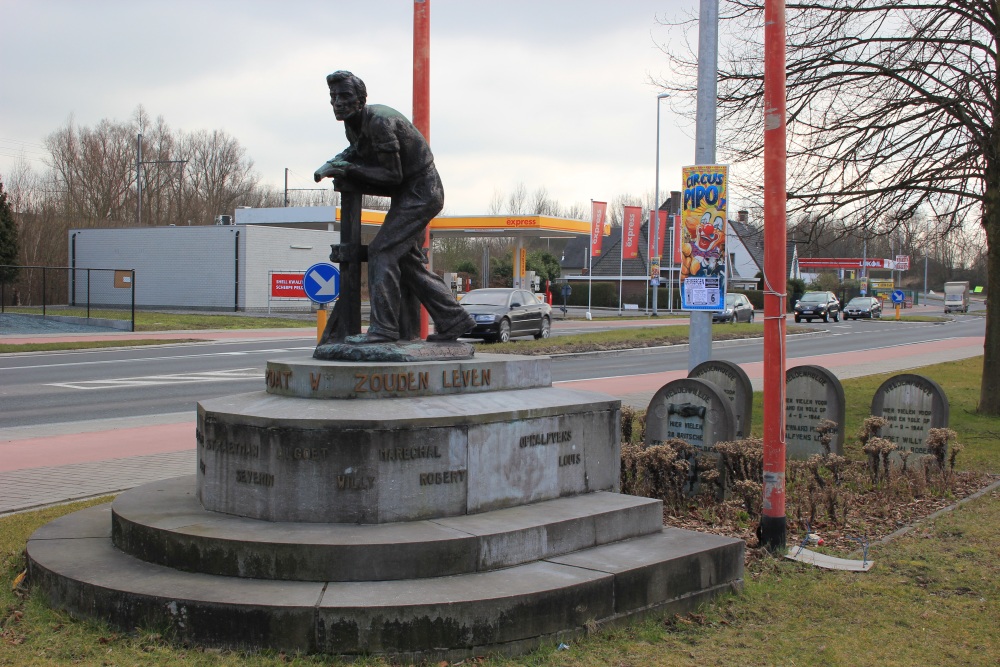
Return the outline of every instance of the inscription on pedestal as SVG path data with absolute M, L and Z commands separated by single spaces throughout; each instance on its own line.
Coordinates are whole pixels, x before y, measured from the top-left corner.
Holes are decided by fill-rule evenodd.
M 818 366 L 805 365 L 786 369 L 786 458 L 804 460 L 815 454 L 823 454 L 825 451 L 816 428 L 822 420 L 828 420 L 837 423 L 836 431 L 831 432 L 830 452 L 839 455 L 843 454 L 843 434 L 845 415 L 845 400 L 843 388 L 838 378 L 828 370 Z
M 895 443 L 899 451 L 922 455 L 931 453 L 926 443 L 931 428 L 947 428 L 949 420 L 949 402 L 942 388 L 931 379 L 916 374 L 901 374 L 888 379 L 878 388 L 873 397 L 871 410 L 872 416 L 881 416 L 888 422 L 879 434 Z

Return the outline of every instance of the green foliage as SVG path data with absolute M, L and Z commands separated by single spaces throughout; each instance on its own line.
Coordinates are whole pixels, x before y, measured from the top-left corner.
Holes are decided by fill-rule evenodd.
M 809 286 L 811 290 L 820 291 L 829 291 L 836 292 L 840 290 L 841 286 L 841 282 L 836 273 L 830 272 L 824 272 L 817 275 L 816 279 Z
M 787 307 L 789 311 L 793 308 L 795 303 L 806 291 L 806 285 L 803 280 L 796 278 L 791 278 L 786 281 Z
M 19 245 L 18 240 L 18 231 L 7 193 L 4 189 L 2 181 L 0 181 L 0 265 L 14 265 L 18 264 Z M 0 282 L 12 282 L 17 279 L 18 269 L 14 268 L 0 268 Z
M 537 250 L 529 252 L 526 258 L 526 270 L 533 271 L 542 279 L 550 282 L 559 278 L 561 274 L 561 269 L 558 258 L 546 251 Z
M 567 301 L 570 305 L 586 307 L 588 303 L 588 290 L 590 297 L 590 306 L 597 308 L 618 308 L 619 290 L 617 282 L 602 282 L 573 281 L 572 286 L 573 290 Z
M 503 257 L 490 257 L 490 268 L 489 287 L 510 287 L 513 283 L 513 273 L 511 259 L 508 255 Z
M 462 260 L 454 265 L 453 272 L 467 274 L 474 277 L 478 276 L 478 267 L 472 260 Z

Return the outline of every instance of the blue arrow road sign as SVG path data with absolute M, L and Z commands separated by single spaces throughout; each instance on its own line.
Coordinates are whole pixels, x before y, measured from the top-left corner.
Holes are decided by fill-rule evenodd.
M 340 286 L 340 272 L 338 268 L 328 263 L 317 263 L 306 270 L 303 276 L 303 288 L 307 296 L 314 302 L 324 304 L 334 301 L 339 296 Z
M 903 303 L 905 299 L 905 295 L 902 290 L 896 289 L 891 294 L 891 299 L 894 304 L 899 304 Z

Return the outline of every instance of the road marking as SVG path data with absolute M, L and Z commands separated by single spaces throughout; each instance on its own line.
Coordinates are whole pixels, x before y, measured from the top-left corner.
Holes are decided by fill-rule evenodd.
M 84 390 L 125 388 L 134 387 L 172 385 L 212 382 L 238 381 L 263 378 L 263 372 L 258 368 L 238 369 L 167 375 L 158 375 L 85 381 L 65 383 L 50 383 L 45 386 Z
M 1 370 L 19 370 L 45 368 L 92 365 L 116 364 L 198 358 L 226 356 L 247 356 L 251 355 L 285 353 L 306 350 L 314 350 L 316 346 L 308 346 L 304 347 L 293 347 L 274 349 L 225 352 L 216 352 L 197 354 L 158 356 L 160 357 L 146 357 L 126 359 L 117 359 L 86 361 L 77 361 L 61 363 L 24 365 L 25 366 L 3 366 Z M 109 350 L 95 350 L 90 352 L 109 352 Z

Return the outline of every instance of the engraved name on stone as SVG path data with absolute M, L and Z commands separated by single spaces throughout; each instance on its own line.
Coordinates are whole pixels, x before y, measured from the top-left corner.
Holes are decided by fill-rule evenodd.
M 254 470 L 236 469 L 236 482 L 243 484 L 270 487 L 274 487 L 274 475 L 270 473 Z
M 379 450 L 379 462 L 402 461 L 424 459 L 435 459 L 443 457 L 437 445 L 428 445 L 417 447 L 407 447 L 384 448 Z
M 431 472 L 419 474 L 419 486 L 439 485 L 461 483 L 465 481 L 467 470 L 457 470 L 455 471 Z
M 203 446 L 206 451 L 214 452 L 221 455 L 234 455 L 252 458 L 259 458 L 260 449 L 259 445 L 242 442 L 236 442 L 220 439 L 205 439 Z
M 369 490 L 374 487 L 376 479 L 374 476 L 354 475 L 339 475 L 336 477 L 337 485 L 337 489 L 341 491 L 360 491 Z
M 518 447 L 524 448 L 554 444 L 559 444 L 568 442 L 572 440 L 572 430 L 531 434 L 523 436 L 519 439 Z
M 276 451 L 276 459 L 280 460 L 303 461 L 323 461 L 327 459 L 329 455 L 329 448 L 319 448 L 297 447 L 281 445 Z
M 568 454 L 559 456 L 558 463 L 559 467 L 563 467 L 573 465 L 579 465 L 582 461 L 582 454 Z

